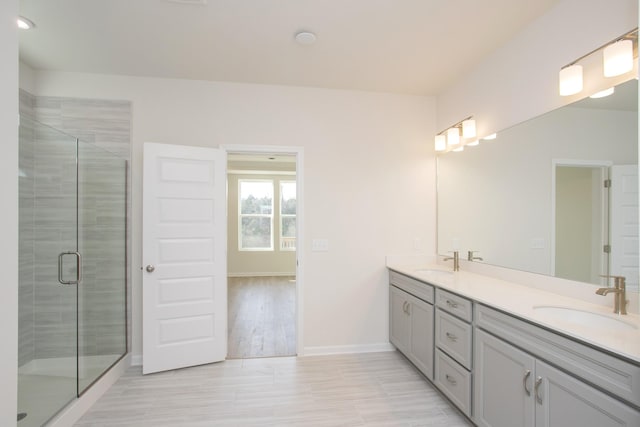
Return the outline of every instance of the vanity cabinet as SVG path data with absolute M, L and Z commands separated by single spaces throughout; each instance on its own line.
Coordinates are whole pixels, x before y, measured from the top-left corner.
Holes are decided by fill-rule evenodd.
M 467 416 L 471 417 L 472 353 L 472 301 L 438 288 L 436 292 L 435 337 L 436 347 L 434 382 L 447 397 Z
M 555 367 L 540 357 L 542 353 L 554 353 L 562 358 L 562 347 L 573 348 L 576 343 L 554 334 L 556 341 L 546 340 L 545 347 L 533 344 L 534 338 L 546 335 L 548 331 L 485 307 L 479 306 L 477 314 L 478 322 L 474 335 L 475 348 L 474 355 L 474 422 L 481 427 L 557 427 L 574 426 L 587 427 L 640 426 L 640 411 L 591 385 L 577 376 L 584 372 L 586 364 L 600 365 L 603 369 L 598 372 L 592 370 L 590 380 L 608 381 L 603 374 L 610 372 L 627 384 L 627 389 L 633 387 L 634 376 L 638 374 L 635 367 L 630 364 L 618 363 L 607 366 L 609 355 L 573 353 L 575 360 L 571 361 L 566 357 L 562 367 L 566 372 Z M 518 334 L 520 338 L 517 343 L 521 348 L 515 346 L 511 337 L 506 337 L 510 342 L 501 339 L 500 329 L 504 329 L 505 335 Z
M 428 379 L 433 380 L 434 332 L 433 286 L 429 285 L 391 271 L 390 276 L 390 342 L 410 360 Z

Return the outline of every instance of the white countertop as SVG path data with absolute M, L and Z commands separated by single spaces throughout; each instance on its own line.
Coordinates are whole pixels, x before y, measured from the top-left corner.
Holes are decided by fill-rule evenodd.
M 448 274 L 436 274 L 422 273 L 417 270 L 447 270 L 444 265 L 430 264 L 406 264 L 389 262 L 387 268 L 460 295 L 571 337 L 591 345 L 617 354 L 640 364 L 640 316 L 636 314 L 620 315 L 613 314 L 613 307 L 598 305 L 546 291 L 482 275 L 464 271 L 452 272 Z M 636 328 L 621 329 L 601 327 L 592 325 L 585 326 L 576 322 L 565 321 L 533 308 L 537 306 L 569 307 L 573 309 L 596 313 L 624 322 Z

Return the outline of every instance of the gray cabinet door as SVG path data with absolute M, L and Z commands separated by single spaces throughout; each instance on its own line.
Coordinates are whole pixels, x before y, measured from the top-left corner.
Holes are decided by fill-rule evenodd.
M 434 309 L 432 305 L 414 297 L 410 297 L 410 306 L 409 310 L 410 314 L 411 332 L 409 356 L 412 361 L 421 372 L 431 380 L 433 380 L 434 337 Z
M 390 286 L 390 342 L 401 352 L 408 356 L 410 349 L 411 330 L 410 315 L 409 316 L 410 295 L 394 286 Z
M 535 414 L 534 393 L 534 376 L 535 360 L 532 356 L 481 330 L 475 328 L 475 341 L 474 364 L 475 368 L 474 391 L 474 413 L 473 418 L 478 426 L 487 427 L 533 427 Z M 575 424 L 564 424 L 565 427 Z
M 617 427 L 621 426 L 634 427 L 640 426 L 640 413 L 577 379 L 541 361 L 536 361 L 536 379 L 541 378 L 540 386 L 537 393 L 536 416 L 536 427 L 564 427 L 569 426 L 592 427 Z

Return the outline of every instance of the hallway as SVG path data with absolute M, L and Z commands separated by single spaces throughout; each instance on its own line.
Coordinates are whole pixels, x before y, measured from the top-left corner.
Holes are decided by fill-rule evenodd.
M 228 282 L 228 359 L 237 359 L 263 357 L 290 356 L 296 355 L 296 329 L 295 306 L 296 294 L 295 279 L 292 275 L 283 277 L 229 277 Z

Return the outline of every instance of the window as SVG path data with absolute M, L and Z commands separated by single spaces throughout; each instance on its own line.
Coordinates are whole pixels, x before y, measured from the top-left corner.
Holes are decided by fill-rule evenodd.
M 292 181 L 280 181 L 280 249 L 286 251 L 290 250 L 292 251 L 296 250 L 296 182 Z
M 239 180 L 239 215 L 240 219 L 239 236 L 239 250 L 273 250 L 273 220 L 274 190 L 273 181 L 269 180 Z

